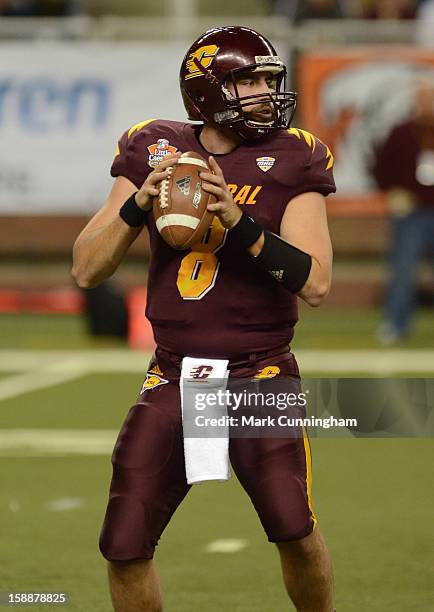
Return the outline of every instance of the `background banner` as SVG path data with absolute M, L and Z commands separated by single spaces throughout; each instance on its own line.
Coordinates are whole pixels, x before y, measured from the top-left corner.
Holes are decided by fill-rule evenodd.
M 54 43 L 6 43 L 1 46 L 0 62 L 0 214 L 68 214 L 91 213 L 100 207 L 108 192 L 112 181 L 109 171 L 118 139 L 125 130 L 144 119 L 162 117 L 185 121 L 186 116 L 177 84 L 180 59 L 186 51 L 182 44 L 154 44 Z

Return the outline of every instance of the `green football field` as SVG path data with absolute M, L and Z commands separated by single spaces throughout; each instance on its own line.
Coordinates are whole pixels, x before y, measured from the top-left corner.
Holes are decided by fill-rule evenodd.
M 2 534 L 0 541 L 0 591 L 68 592 L 71 602 L 63 609 L 86 612 L 111 610 L 105 575 L 105 565 L 97 546 L 111 472 L 110 450 L 126 412 L 138 393 L 147 357 L 129 353 L 122 344 L 105 341 L 92 342 L 82 334 L 82 321 L 73 317 L 0 316 L 0 459 L 2 464 L 0 498 Z M 384 439 L 325 438 L 312 440 L 314 469 L 314 505 L 334 560 L 338 612 L 429 611 L 434 609 L 432 585 L 433 448 L 432 439 Z M 277 555 L 272 544 L 268 544 L 248 499 L 234 477 L 228 482 L 195 486 L 165 532 L 156 556 L 161 575 L 167 612 L 279 612 L 291 609 L 281 582 Z M 362 371 L 384 373 L 385 362 L 394 375 L 425 373 L 432 376 L 434 365 L 434 327 L 431 313 L 422 313 L 417 320 L 415 336 L 398 348 L 382 351 L 372 335 L 379 313 L 315 312 L 304 317 L 296 345 L 308 372 L 317 372 L 321 362 L 327 375 L 360 371 L 360 362 L 367 361 Z M 350 355 L 354 362 L 340 372 Z M 38 605 L 28 609 L 45 610 L 49 607 Z

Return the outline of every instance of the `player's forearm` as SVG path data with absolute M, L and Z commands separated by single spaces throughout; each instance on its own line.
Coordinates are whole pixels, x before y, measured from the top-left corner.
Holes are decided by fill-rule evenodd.
M 329 254 L 325 248 L 323 257 L 319 259 L 291 244 L 281 237 L 263 228 L 259 224 L 246 214 L 242 214 L 240 220 L 230 231 L 232 239 L 241 248 L 246 248 L 258 267 L 266 271 L 283 287 L 313 306 L 319 306 L 330 290 L 331 266 L 331 246 Z
M 322 266 L 316 259 L 312 257 L 312 264 L 308 278 L 305 284 L 297 294 L 302 299 L 312 306 L 319 306 L 329 293 L 331 284 L 331 271 L 328 266 Z M 264 233 L 262 233 L 258 240 L 248 249 L 249 253 L 255 257 L 259 255 L 264 245 Z
M 316 307 L 320 306 L 329 293 L 331 286 L 331 266 L 325 265 L 321 265 L 319 261 L 312 257 L 312 264 L 308 279 L 302 288 L 296 295 L 302 299 L 311 306 Z
M 79 286 L 83 288 L 93 288 L 111 276 L 117 268 L 125 255 L 129 247 L 141 231 L 141 228 L 134 228 L 127 226 L 120 217 L 116 216 L 107 226 L 82 233 L 78 238 L 73 249 L 73 262 L 72 275 Z

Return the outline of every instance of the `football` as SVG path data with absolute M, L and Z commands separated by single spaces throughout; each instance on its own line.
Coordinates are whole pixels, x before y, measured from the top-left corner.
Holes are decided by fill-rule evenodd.
M 189 151 L 182 154 L 176 164 L 171 168 L 169 177 L 161 182 L 159 196 L 154 198 L 153 211 L 157 228 L 164 241 L 176 250 L 185 250 L 201 239 L 211 224 L 215 213 L 207 211 L 207 205 L 216 201 L 215 197 L 202 190 L 202 181 L 198 174 L 204 170 L 211 171 L 205 159 L 197 153 Z

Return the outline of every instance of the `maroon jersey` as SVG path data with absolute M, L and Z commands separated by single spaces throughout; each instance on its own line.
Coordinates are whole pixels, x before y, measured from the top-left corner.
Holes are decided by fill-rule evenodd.
M 290 344 L 297 319 L 297 298 L 281 286 L 267 273 L 259 269 L 247 252 L 242 252 L 234 245 L 229 232 L 224 229 L 217 217 L 202 240 L 187 251 L 174 250 L 163 241 L 156 228 L 152 214 L 148 219 L 151 248 L 146 315 L 151 322 L 156 343 L 165 350 L 182 355 L 216 358 L 229 358 Z M 229 154 L 215 155 L 236 203 L 264 228 L 279 235 L 282 217 L 289 201 L 303 192 L 314 191 L 326 195 L 336 190 L 332 173 L 333 158 L 327 146 L 306 131 L 292 128 L 277 131 L 269 137 L 258 142 L 242 144 Z M 140 188 L 149 173 L 167 155 L 176 151 L 193 150 L 208 159 L 209 153 L 201 146 L 196 125 L 171 121 L 150 120 L 136 125 L 122 136 L 111 170 L 112 177 L 124 176 Z

